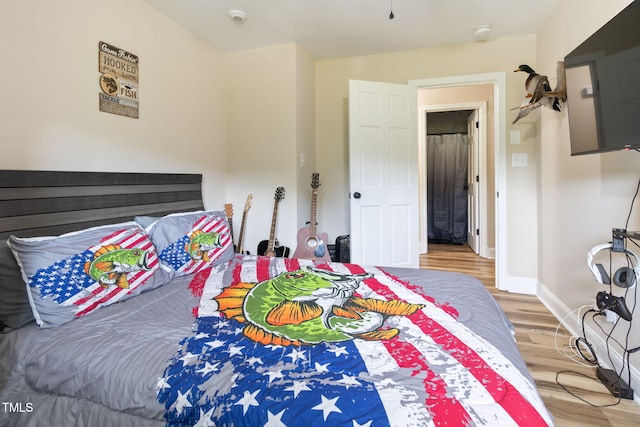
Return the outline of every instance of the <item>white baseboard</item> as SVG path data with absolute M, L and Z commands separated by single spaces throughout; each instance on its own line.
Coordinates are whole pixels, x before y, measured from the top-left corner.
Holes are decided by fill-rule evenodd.
M 495 259 L 495 248 L 489 247 L 485 245 L 480 248 L 479 255 L 484 258 L 491 259 Z
M 582 336 L 581 320 L 576 312 L 572 312 L 569 308 L 542 284 L 538 284 L 538 290 L 536 294 L 541 301 L 568 331 L 574 336 L 578 337 Z M 613 368 L 609 365 L 609 358 L 606 353 L 604 335 L 594 327 L 586 323 L 585 330 L 586 335 L 602 365 L 606 368 Z M 632 366 L 630 369 L 632 386 L 634 393 L 634 401 L 640 406 L 640 386 L 640 371 Z M 610 353 L 614 366 L 615 370 L 619 371 L 623 361 L 622 354 L 617 348 L 611 348 Z
M 502 284 L 501 289 L 510 292 L 522 294 L 537 295 L 538 283 L 537 279 L 525 277 L 507 276 Z

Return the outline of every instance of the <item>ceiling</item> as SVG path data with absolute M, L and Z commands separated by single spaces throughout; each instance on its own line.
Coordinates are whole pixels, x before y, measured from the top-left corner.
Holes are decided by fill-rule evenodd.
M 491 25 L 490 39 L 537 33 L 561 0 L 142 0 L 184 27 L 192 31 L 224 52 L 232 52 L 294 42 L 300 45 L 309 55 L 318 60 L 365 55 L 451 44 L 475 42 L 474 29 L 480 25 Z M 246 14 L 246 20 L 239 23 L 230 19 L 228 14 L 229 10 L 240 10 Z M 395 14 L 393 19 L 388 19 L 391 11 Z

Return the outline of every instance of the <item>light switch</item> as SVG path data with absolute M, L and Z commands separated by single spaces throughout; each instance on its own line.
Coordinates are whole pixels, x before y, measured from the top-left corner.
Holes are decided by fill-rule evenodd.
M 592 97 L 593 95 L 593 87 L 589 86 L 588 87 L 584 87 L 581 92 L 583 98 Z
M 512 167 L 527 167 L 528 163 L 528 157 L 527 153 L 513 153 L 512 156 Z

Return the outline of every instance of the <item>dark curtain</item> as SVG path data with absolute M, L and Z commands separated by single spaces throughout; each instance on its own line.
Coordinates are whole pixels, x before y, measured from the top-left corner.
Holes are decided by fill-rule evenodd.
M 441 241 L 453 243 L 465 243 L 467 239 L 467 147 L 468 143 L 466 134 L 427 135 L 427 205 L 428 237 L 430 241 Z

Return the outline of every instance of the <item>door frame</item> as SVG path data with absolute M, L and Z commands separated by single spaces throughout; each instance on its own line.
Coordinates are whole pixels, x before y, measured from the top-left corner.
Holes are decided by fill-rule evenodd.
M 504 71 L 490 73 L 412 80 L 408 82 L 417 92 L 419 89 L 484 84 L 492 84 L 494 89 L 494 106 L 493 110 L 494 130 L 494 140 L 486 142 L 494 144 L 495 178 L 495 252 L 496 268 L 495 279 L 497 289 L 508 290 L 507 280 L 507 223 L 506 218 L 507 208 L 506 173 L 506 73 Z
M 486 160 L 487 152 L 486 148 L 487 138 L 486 132 L 487 108 L 486 102 L 482 101 L 460 103 L 425 105 L 419 106 L 418 137 L 419 168 L 418 172 L 419 180 L 419 222 L 420 238 L 419 242 L 421 253 L 428 252 L 427 187 L 428 183 L 427 164 L 426 133 L 427 129 L 426 120 L 426 115 L 430 113 L 447 111 L 470 110 L 476 110 L 482 131 L 479 137 L 478 155 L 479 161 L 479 177 L 486 177 L 487 164 Z M 493 253 L 490 253 L 487 242 L 486 232 L 481 231 L 479 248 L 477 253 L 483 258 L 493 258 Z M 487 196 L 486 180 L 482 179 L 479 183 L 478 199 L 475 204 L 480 204 L 480 200 L 486 200 Z M 487 215 L 480 209 L 478 215 L 478 225 L 481 230 L 487 230 Z
M 479 233 L 480 229 L 486 225 L 481 222 L 481 200 L 480 196 L 482 188 L 486 185 L 487 179 L 480 181 L 481 169 L 480 159 L 486 160 L 486 155 L 481 157 L 480 152 L 486 142 L 486 133 L 488 129 L 486 122 L 486 106 L 473 110 L 467 118 L 467 138 L 468 142 L 467 177 L 467 242 L 472 248 L 476 254 L 481 254 L 481 237 L 485 237 L 487 228 L 484 228 L 485 232 Z M 482 207 L 484 210 L 484 203 Z

